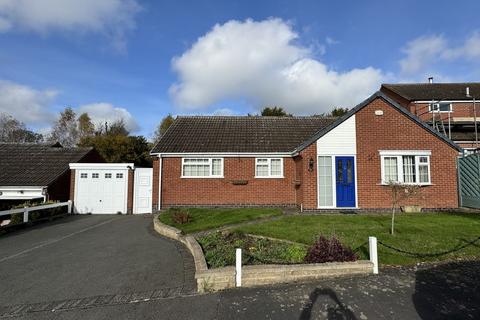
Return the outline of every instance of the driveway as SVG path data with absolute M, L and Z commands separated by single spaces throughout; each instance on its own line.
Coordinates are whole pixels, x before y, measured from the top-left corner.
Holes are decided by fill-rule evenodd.
M 194 290 L 194 268 L 193 259 L 185 248 L 176 242 L 161 237 L 154 232 L 150 216 L 93 215 L 91 216 L 72 216 L 21 231 L 0 236 L 0 310 L 0 317 L 14 311 L 11 306 L 16 305 L 20 310 L 13 313 L 20 315 L 30 306 L 34 305 L 38 309 L 50 309 L 55 308 L 54 304 L 62 301 L 77 306 L 86 305 L 91 297 L 133 300 L 135 296 L 144 294 L 169 296 L 191 294 Z

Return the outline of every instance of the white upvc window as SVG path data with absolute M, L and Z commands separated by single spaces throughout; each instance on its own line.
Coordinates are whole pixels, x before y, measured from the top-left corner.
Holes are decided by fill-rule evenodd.
M 416 185 L 427 185 L 431 184 L 430 163 L 430 151 L 380 151 L 381 161 L 381 168 L 382 184 L 387 184 L 393 182 Z
M 256 158 L 255 165 L 255 178 L 283 178 L 283 158 Z
M 182 158 L 182 178 L 223 178 L 223 158 Z
M 439 103 L 429 104 L 429 112 L 441 113 L 445 113 L 452 112 L 452 104 L 449 102 L 441 102 Z

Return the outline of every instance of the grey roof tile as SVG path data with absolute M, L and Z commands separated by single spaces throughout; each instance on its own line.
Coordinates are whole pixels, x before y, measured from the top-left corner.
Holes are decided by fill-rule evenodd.
M 53 146 L 50 144 L 33 144 L 27 143 L 23 144 L 13 143 L 0 143 L 0 186 L 47 186 L 55 180 L 55 179 L 69 168 L 68 164 L 79 161 L 90 152 L 94 149 L 92 148 L 64 148 L 60 146 Z
M 153 149 L 151 153 L 214 153 L 218 152 L 241 153 L 256 153 L 291 152 L 299 145 L 318 131 L 334 122 L 336 118 L 314 117 L 272 117 L 250 116 L 183 116 L 177 118 Z
M 471 100 L 471 98 L 466 97 L 466 87 L 470 87 L 470 94 L 477 99 L 480 99 L 480 83 L 476 82 L 469 83 L 416 83 L 382 84 L 382 88 L 385 88 L 397 94 L 410 101 L 448 100 Z

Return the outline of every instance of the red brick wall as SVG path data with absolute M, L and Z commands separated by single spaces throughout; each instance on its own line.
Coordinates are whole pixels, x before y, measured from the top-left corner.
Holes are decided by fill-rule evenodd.
M 153 169 L 152 194 L 152 212 L 154 212 L 158 211 L 159 195 L 159 164 L 160 162 L 158 157 L 154 157 L 152 160 Z
M 316 209 L 318 204 L 317 199 L 317 158 L 316 143 L 313 143 L 308 147 L 301 152 L 300 155 L 301 159 L 298 171 L 301 178 L 301 185 L 299 189 L 300 197 L 301 201 L 297 204 L 303 203 L 303 209 Z M 309 172 L 309 166 L 310 159 L 314 160 L 313 170 Z
M 465 117 L 474 118 L 473 103 L 465 102 L 460 103 L 452 103 L 452 108 L 453 112 L 449 113 L 435 113 L 435 119 L 438 120 L 442 119 L 447 125 L 449 114 L 451 119 L 455 117 Z M 421 104 L 410 103 L 409 108 L 411 112 L 420 117 L 423 121 L 432 121 L 433 113 L 429 112 L 429 103 Z M 477 104 L 476 109 L 476 114 L 480 119 L 480 104 Z
M 379 150 L 431 150 L 431 179 L 432 185 L 423 187 L 421 192 L 422 196 L 408 201 L 412 204 L 419 204 L 427 208 L 453 208 L 458 207 L 456 161 L 458 152 L 443 141 L 436 137 L 407 117 L 388 105 L 384 100 L 378 98 L 356 114 L 357 148 L 357 177 L 358 207 L 363 208 L 391 208 L 391 197 L 388 187 L 380 185 L 381 179 L 381 172 Z M 383 116 L 374 115 L 375 110 L 383 110 Z
M 132 214 L 133 212 L 133 206 L 134 186 L 134 171 L 130 169 L 128 171 L 128 175 L 127 202 L 127 214 Z
M 255 179 L 255 158 L 227 157 L 224 160 L 224 178 L 181 178 L 181 158 L 162 158 L 162 184 L 161 189 L 162 207 L 181 205 L 261 205 L 290 206 L 296 204 L 295 179 L 295 170 L 296 164 L 292 158 L 284 158 L 284 178 L 280 179 L 274 178 Z M 247 185 L 234 185 L 232 181 L 247 180 Z M 154 192 L 153 197 L 157 197 Z
M 70 172 L 70 185 L 69 200 L 74 201 L 75 187 L 75 169 L 71 169 Z

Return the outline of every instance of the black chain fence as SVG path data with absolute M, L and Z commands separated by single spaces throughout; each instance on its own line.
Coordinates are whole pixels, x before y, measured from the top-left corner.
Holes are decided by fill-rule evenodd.
M 439 252 L 431 253 L 422 253 L 414 252 L 394 247 L 394 246 L 390 245 L 379 240 L 377 242 L 381 245 L 389 249 L 397 252 L 402 254 L 409 255 L 409 256 L 421 258 L 422 257 L 436 257 L 448 254 L 462 250 L 469 246 L 476 245 L 476 243 L 480 241 L 480 236 L 475 239 L 469 241 L 465 240 L 464 239 L 465 243 L 457 246 L 451 249 Z

